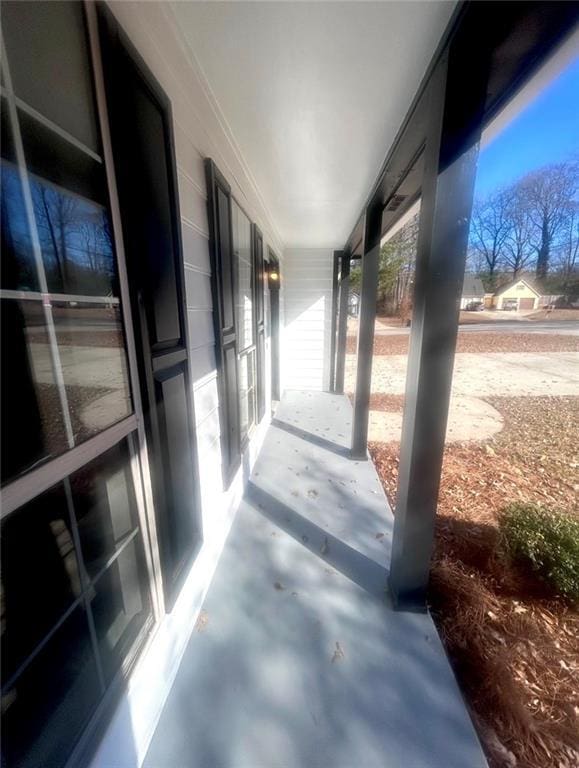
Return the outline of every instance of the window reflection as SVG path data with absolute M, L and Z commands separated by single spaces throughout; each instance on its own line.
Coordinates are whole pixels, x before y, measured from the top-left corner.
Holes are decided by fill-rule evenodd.
M 8 766 L 64 765 L 71 748 L 121 664 L 145 636 L 152 621 L 143 539 L 137 518 L 128 444 L 123 441 L 48 491 L 7 516 L 2 522 L 1 592 L 1 638 L 3 733 L 3 754 Z M 94 634 L 91 641 L 88 618 L 93 620 Z M 69 482 L 71 494 L 67 496 L 64 488 Z
M 86 613 L 81 607 L 77 607 L 12 685 L 2 693 L 3 718 L 2 749 L 6 767 L 31 768 L 46 766 L 57 768 L 64 765 L 74 743 L 86 725 L 101 696 L 101 689 L 91 644 Z
M 129 454 L 124 444 L 112 448 L 106 454 L 72 475 L 70 479 L 84 562 L 90 577 L 96 577 L 101 569 L 138 525 L 135 500 L 132 488 L 132 481 Z
M 74 550 L 72 530 L 63 486 L 60 484 L 9 516 L 2 525 L 2 679 L 6 683 L 23 661 L 36 647 L 43 637 L 60 619 L 81 593 L 81 587 L 78 562 Z
M 146 586 L 145 567 L 139 540 L 132 539 L 127 545 L 117 559 L 96 583 L 94 597 L 91 604 L 104 671 L 108 679 L 112 678 L 120 666 L 127 653 L 147 621 L 150 614 L 150 606 Z
M 10 162 L 2 161 L 2 391 L 3 441 L 10 441 L 10 450 L 2 451 L 2 478 L 3 482 L 97 433 L 130 414 L 132 409 L 115 258 L 108 214 L 102 206 L 35 177 L 31 177 L 31 192 L 48 294 L 41 294 L 18 171 Z M 54 367 L 59 369 L 63 383 L 59 389 Z M 54 328 L 56 351 L 50 339 L 50 325 Z
M 1 213 L 2 263 L 2 287 L 8 289 L 38 291 L 38 280 L 33 249 L 27 222 L 21 184 L 17 168 L 11 163 L 2 160 L 1 173 L 1 186 L 0 207 Z
M 48 288 L 50 292 L 96 296 L 107 296 L 118 295 L 112 238 L 107 212 L 102 206 L 67 192 L 40 179 L 31 177 L 31 189 L 34 211 Z

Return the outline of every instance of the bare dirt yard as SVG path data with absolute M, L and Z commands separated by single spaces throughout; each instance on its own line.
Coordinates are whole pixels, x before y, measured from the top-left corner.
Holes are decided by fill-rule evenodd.
M 533 341 L 522 333 L 460 333 L 454 378 L 460 392 L 468 393 L 500 416 L 500 427 L 491 435 L 476 438 L 447 440 L 442 476 L 429 604 L 476 724 L 492 768 L 576 768 L 579 764 L 579 611 L 550 592 L 535 576 L 508 563 L 498 546 L 498 512 L 513 501 L 533 502 L 579 516 L 579 340 L 575 336 L 535 335 Z M 398 419 L 398 435 L 370 443 L 370 451 L 388 496 L 394 507 L 398 472 L 399 438 L 403 406 L 403 377 L 390 372 L 395 360 L 405 370 L 404 345 L 407 337 L 388 336 L 377 339 L 380 351 L 374 361 L 374 374 L 377 382 L 371 403 L 372 413 L 383 419 Z M 511 367 L 510 385 L 502 387 L 500 370 Z

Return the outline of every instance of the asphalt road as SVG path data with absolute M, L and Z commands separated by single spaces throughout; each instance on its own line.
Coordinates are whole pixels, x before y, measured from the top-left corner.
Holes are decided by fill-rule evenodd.
M 579 335 L 579 321 L 570 320 L 568 321 L 497 321 L 486 323 L 460 325 L 459 331 L 468 333 L 485 332 L 508 333 L 527 333 Z M 399 335 L 409 333 L 410 328 L 380 327 L 376 329 L 376 335 Z

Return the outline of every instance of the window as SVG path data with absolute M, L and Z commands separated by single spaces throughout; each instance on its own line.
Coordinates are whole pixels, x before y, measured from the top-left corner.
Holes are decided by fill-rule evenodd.
M 221 439 L 224 485 L 228 486 L 240 462 L 241 446 L 248 438 L 252 428 L 265 412 L 264 362 L 265 346 L 263 293 L 264 289 L 263 240 L 261 233 L 232 197 L 229 184 L 209 157 L 206 162 L 208 196 L 208 215 L 210 226 L 210 245 L 217 361 L 219 370 L 218 386 L 219 390 Z
M 2 524 L 2 611 L 3 749 L 8 765 L 35 766 L 41 762 L 56 766 L 64 762 L 72 740 L 80 734 L 131 648 L 151 622 L 150 599 L 130 467 L 129 445 L 126 440 L 5 518 Z
M 254 273 L 253 254 L 251 239 L 252 230 L 250 221 L 238 204 L 232 200 L 232 211 L 233 252 L 237 268 L 236 314 L 238 347 L 240 433 L 242 442 L 246 440 L 256 420 L 256 361 L 254 331 L 255 327 Z
M 109 209 L 107 180 L 97 119 L 83 6 L 79 3 L 5 3 L 1 12 L 7 64 L 2 73 L 2 120 L 1 173 L 2 263 L 0 302 L 2 314 L 2 487 L 1 639 L 3 744 L 2 764 L 8 766 L 64 765 L 116 679 L 131 664 L 153 622 L 152 599 L 139 506 L 142 480 L 123 315 L 123 302 Z

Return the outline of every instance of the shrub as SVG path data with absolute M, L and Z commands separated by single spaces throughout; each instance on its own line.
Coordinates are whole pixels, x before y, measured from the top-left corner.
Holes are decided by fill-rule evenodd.
M 500 512 L 499 520 L 500 542 L 503 549 L 513 560 L 526 563 L 546 582 L 552 586 L 559 594 L 573 601 L 579 601 L 579 520 L 561 511 L 551 511 L 534 504 L 513 503 Z

